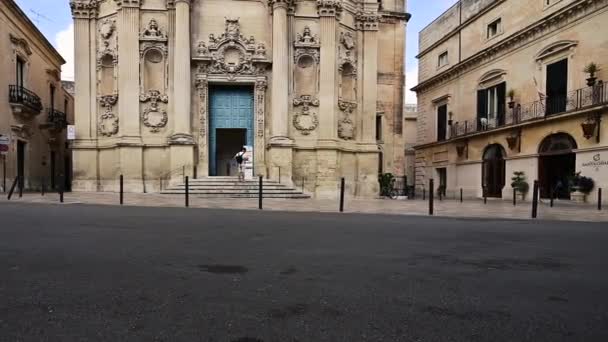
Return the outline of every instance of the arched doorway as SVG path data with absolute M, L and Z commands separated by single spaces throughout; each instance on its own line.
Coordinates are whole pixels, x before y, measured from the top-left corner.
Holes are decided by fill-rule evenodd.
M 569 178 L 575 173 L 576 161 L 574 150 L 577 149 L 577 144 L 573 137 L 566 133 L 558 133 L 546 137 L 541 143 L 539 149 L 539 182 L 541 198 L 549 198 L 552 190 L 554 198 L 563 199 L 570 199 L 570 194 L 568 182 Z
M 504 158 L 506 154 L 502 146 L 498 144 L 494 144 L 487 147 L 483 155 L 482 178 L 482 185 L 484 189 L 484 195 L 487 197 L 502 198 L 502 191 L 505 185 L 505 162 Z

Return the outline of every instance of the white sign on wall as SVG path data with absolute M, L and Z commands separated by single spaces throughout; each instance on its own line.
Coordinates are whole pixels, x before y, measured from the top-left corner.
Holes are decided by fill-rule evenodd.
M 5 155 L 8 153 L 10 146 L 10 136 L 0 134 L 0 155 Z
M 253 162 L 254 164 L 253 155 L 253 147 L 251 146 L 245 146 L 246 150 L 244 157 L 243 165 L 244 167 L 244 175 L 246 180 L 252 180 L 253 178 Z
M 68 125 L 67 128 L 67 140 L 75 140 L 76 131 L 75 126 L 76 125 Z

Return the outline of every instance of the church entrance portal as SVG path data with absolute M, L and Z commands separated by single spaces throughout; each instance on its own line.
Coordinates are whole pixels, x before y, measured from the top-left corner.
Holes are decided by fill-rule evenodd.
M 253 116 L 254 112 L 254 104 L 253 87 L 247 86 L 231 86 L 219 85 L 209 87 L 209 112 L 210 116 L 209 157 L 209 176 L 235 176 L 237 171 L 234 159 L 235 154 L 245 145 L 254 146 Z

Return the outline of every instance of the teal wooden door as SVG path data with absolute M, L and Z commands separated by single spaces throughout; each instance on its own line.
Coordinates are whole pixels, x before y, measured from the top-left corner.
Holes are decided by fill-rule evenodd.
M 217 175 L 217 140 L 218 130 L 223 129 L 232 129 L 237 128 L 242 129 L 246 129 L 246 137 L 247 145 L 253 146 L 253 115 L 254 99 L 252 87 L 232 86 L 214 86 L 209 89 L 210 109 L 210 125 L 209 164 L 210 168 L 209 173 L 212 177 Z

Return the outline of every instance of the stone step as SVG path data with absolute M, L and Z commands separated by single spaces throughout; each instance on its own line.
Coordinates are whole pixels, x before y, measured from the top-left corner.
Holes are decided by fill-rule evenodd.
M 192 196 L 204 198 L 257 198 L 259 194 L 259 183 L 258 179 L 239 182 L 237 177 L 209 177 L 189 180 L 189 192 Z M 302 199 L 310 198 L 310 196 L 293 187 L 286 186 L 275 181 L 268 180 L 264 180 L 263 188 L 264 198 L 271 198 Z M 185 194 L 185 184 L 183 183 L 166 188 L 161 194 L 181 195 Z
M 257 194 L 260 192 L 257 190 L 241 190 L 221 189 L 199 190 L 194 190 L 192 189 L 188 192 L 191 194 Z M 273 190 L 263 191 L 264 194 L 303 194 L 296 190 L 290 189 L 281 189 L 279 190 Z M 161 192 L 161 194 L 185 194 L 185 190 L 166 190 Z

